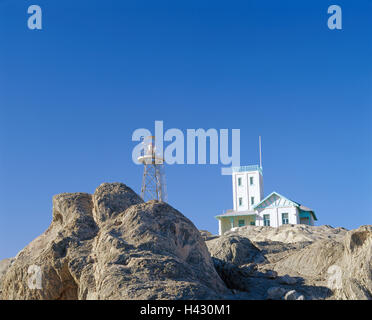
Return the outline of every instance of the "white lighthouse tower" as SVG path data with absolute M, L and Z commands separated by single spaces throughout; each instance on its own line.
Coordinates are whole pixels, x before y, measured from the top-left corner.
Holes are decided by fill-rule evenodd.
M 255 205 L 259 203 L 263 198 L 263 181 L 262 162 L 261 141 L 261 137 L 259 137 L 259 151 L 260 163 L 259 165 L 243 166 L 233 168 L 232 180 L 233 190 L 233 211 L 253 211 Z
M 263 198 L 263 177 L 262 168 L 257 165 L 234 167 L 232 176 L 233 194 L 233 211 L 254 211 L 253 207 L 260 202 Z

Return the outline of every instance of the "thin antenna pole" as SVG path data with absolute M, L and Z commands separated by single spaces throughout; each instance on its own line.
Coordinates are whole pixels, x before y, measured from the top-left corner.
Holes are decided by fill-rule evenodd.
M 261 141 L 261 136 L 259 136 L 259 149 L 260 163 L 260 167 L 262 170 L 262 156 Z

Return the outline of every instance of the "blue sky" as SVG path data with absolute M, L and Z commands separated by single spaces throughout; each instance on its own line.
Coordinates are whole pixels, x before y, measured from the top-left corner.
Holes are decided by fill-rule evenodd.
M 132 132 L 138 128 L 154 129 L 154 120 L 163 120 L 165 129 L 236 128 L 241 129 L 241 164 L 258 164 L 257 136 L 262 135 L 265 196 L 274 190 L 315 210 L 321 224 L 351 228 L 372 223 L 371 113 L 372 105 L 372 8 L 371 1 L 174 1 L 44 1 L 0 1 L 0 259 L 14 255 L 47 228 L 51 221 L 52 196 L 62 192 L 93 192 L 101 182 L 121 181 L 140 192 L 142 168 L 131 163 L 131 152 L 136 143 L 131 141 Z M 217 232 L 217 221 L 214 216 L 232 207 L 231 177 L 220 175 L 220 165 L 174 165 L 166 167 L 169 203 L 190 218 L 199 228 Z M 27 7 L 32 4 L 39 4 L 43 11 L 43 31 L 32 31 L 27 28 Z M 343 14 L 343 29 L 330 31 L 327 27 L 327 7 L 332 4 L 340 4 Z

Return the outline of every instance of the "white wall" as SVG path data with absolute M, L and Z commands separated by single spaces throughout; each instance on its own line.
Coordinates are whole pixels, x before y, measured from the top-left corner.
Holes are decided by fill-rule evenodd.
M 267 214 L 271 215 L 270 216 L 270 226 L 275 227 L 282 225 L 282 213 L 288 213 L 288 220 L 289 220 L 288 224 L 298 224 L 299 222 L 297 211 L 297 207 L 292 206 L 294 207 L 285 207 L 267 208 L 263 209 L 258 213 L 260 218 L 261 219 L 256 219 L 256 225 L 258 225 L 263 226 L 264 224 L 263 216 Z
M 242 211 L 253 210 L 253 206 L 261 201 L 263 197 L 263 180 L 262 176 L 259 171 L 250 171 L 246 172 L 235 172 L 232 174 L 233 192 L 233 205 L 234 211 Z M 251 197 L 254 197 L 254 205 L 251 204 Z M 239 198 L 242 198 L 242 206 L 239 205 Z M 253 179 L 253 185 L 250 185 L 250 180 L 251 176 Z M 238 185 L 239 178 L 241 178 L 241 186 Z

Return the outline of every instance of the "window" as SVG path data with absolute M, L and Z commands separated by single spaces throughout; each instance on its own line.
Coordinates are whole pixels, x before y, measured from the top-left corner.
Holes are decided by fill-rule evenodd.
M 250 224 L 251 226 L 255 226 L 255 221 L 251 221 Z
M 268 214 L 264 214 L 263 216 L 264 222 L 264 226 L 270 226 L 270 215 Z
M 245 221 L 243 220 L 239 220 L 238 222 L 238 226 L 241 227 L 245 225 Z
M 287 224 L 289 223 L 288 214 L 289 213 L 282 213 L 282 224 L 285 225 L 283 224 Z
M 242 178 L 238 178 L 238 186 L 241 186 L 242 184 Z
M 252 176 L 251 178 L 250 176 L 250 185 L 251 185 L 255 184 L 252 182 L 254 181 Z
M 251 205 L 254 205 L 254 197 L 251 197 Z
M 243 200 L 240 196 L 239 201 L 239 206 L 242 206 L 243 204 Z

